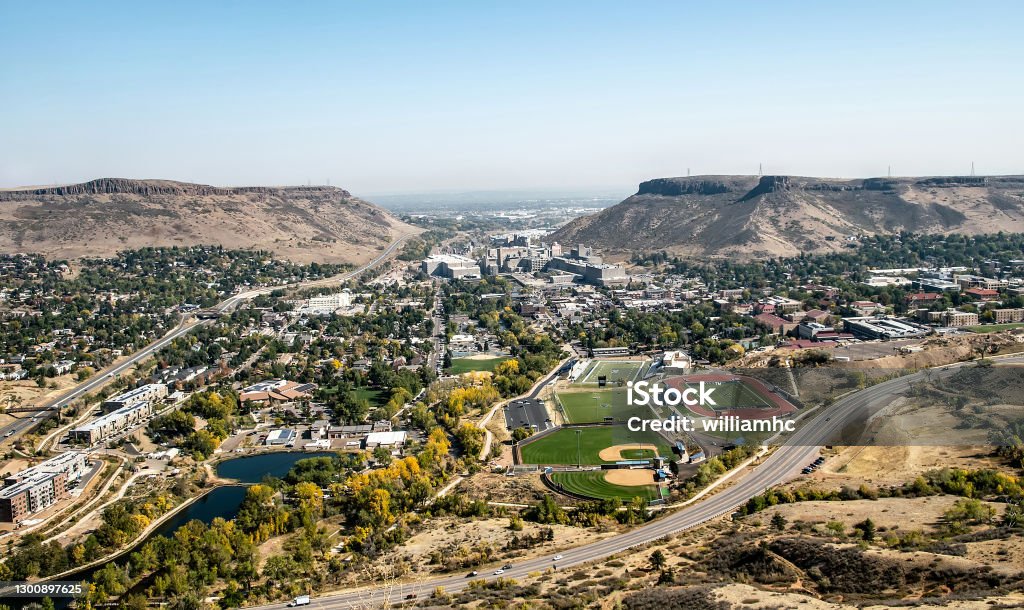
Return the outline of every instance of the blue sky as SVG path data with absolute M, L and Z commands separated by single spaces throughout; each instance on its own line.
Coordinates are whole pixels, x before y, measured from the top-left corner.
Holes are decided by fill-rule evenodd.
M 643 179 L 692 173 L 755 173 L 762 162 L 766 172 L 849 177 L 884 175 L 889 165 L 900 175 L 966 173 L 974 160 L 980 173 L 1024 173 L 1024 36 L 1024 3 L 826 2 L 822 3 L 424 2 L 0 3 L 0 186 L 75 182 L 103 176 L 174 179 L 219 184 L 332 183 L 362 194 L 447 190 L 632 188 Z

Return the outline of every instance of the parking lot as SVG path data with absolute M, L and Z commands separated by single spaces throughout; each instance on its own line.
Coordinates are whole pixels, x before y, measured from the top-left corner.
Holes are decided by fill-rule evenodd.
M 527 398 L 512 401 L 505 406 L 504 411 L 506 426 L 510 431 L 520 427 L 541 431 L 554 426 L 550 419 L 543 401 Z

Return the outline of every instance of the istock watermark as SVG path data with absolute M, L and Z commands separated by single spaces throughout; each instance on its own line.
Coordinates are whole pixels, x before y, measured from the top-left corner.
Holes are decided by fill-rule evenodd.
M 691 387 L 682 390 L 672 387 L 665 388 L 658 383 L 650 384 L 646 381 L 633 382 L 629 381 L 627 385 L 627 403 L 632 406 L 647 406 L 651 404 L 658 406 L 677 406 L 681 405 L 692 406 L 718 406 L 712 396 L 715 387 L 706 387 L 705 382 L 701 381 L 697 388 Z
M 692 432 L 698 430 L 710 433 L 769 433 L 794 432 L 796 424 L 795 420 L 773 416 L 755 419 L 720 414 L 712 418 L 704 418 L 698 421 L 693 418 L 674 415 L 667 419 L 645 419 L 636 415 L 627 419 L 627 428 L 632 432 L 648 431 L 661 432 Z M 659 406 L 677 407 L 681 405 L 692 407 L 702 406 L 712 408 L 718 406 L 713 396 L 715 387 L 707 386 L 703 380 L 695 387 L 689 387 L 683 390 L 673 387 L 664 387 L 658 383 L 651 384 L 646 381 L 635 382 L 629 381 L 627 385 L 627 403 L 631 406 Z

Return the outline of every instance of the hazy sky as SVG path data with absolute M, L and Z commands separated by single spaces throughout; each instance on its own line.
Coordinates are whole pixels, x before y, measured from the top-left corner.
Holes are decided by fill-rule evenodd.
M 322 183 L 328 180 L 362 195 L 411 191 L 523 188 L 632 188 L 646 178 L 704 173 L 756 173 L 759 161 L 769 173 L 857 177 L 885 174 L 890 164 L 899 175 L 967 173 L 973 160 L 980 173 L 1024 173 L 1024 2 L 679 3 L 587 2 L 210 2 L 0 2 L 0 186 L 75 182 L 100 177 L 166 178 L 224 185 Z

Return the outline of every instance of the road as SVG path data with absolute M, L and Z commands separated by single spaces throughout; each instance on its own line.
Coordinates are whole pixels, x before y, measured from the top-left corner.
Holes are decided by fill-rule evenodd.
M 213 323 L 215 320 L 198 320 L 194 318 L 186 318 L 173 330 L 157 341 L 136 352 L 122 362 L 112 367 L 100 371 L 93 377 L 60 396 L 40 405 L 39 411 L 43 412 L 62 408 L 78 398 L 100 388 L 121 374 L 180 337 L 190 333 L 197 328 Z M 303 288 L 334 284 L 347 280 L 377 265 L 390 256 L 409 237 L 402 237 L 389 245 L 380 255 L 356 270 L 327 278 L 309 281 L 296 284 L 266 287 L 247 291 L 231 296 L 213 308 L 220 313 L 228 312 L 240 303 L 280 289 Z M 0 429 L 0 440 L 13 440 L 23 431 L 35 424 L 29 417 L 23 417 Z M 8 437 L 8 432 L 14 432 Z
M 818 455 L 820 447 L 829 439 L 837 436 L 843 426 L 858 421 L 890 404 L 893 397 L 907 390 L 912 382 L 921 380 L 925 373 L 916 373 L 881 383 L 843 398 L 821 413 L 802 424 L 787 442 L 746 474 L 734 478 L 733 485 L 703 500 L 623 534 L 564 551 L 556 562 L 553 554 L 522 562 L 501 574 L 503 578 L 523 579 L 530 573 L 554 567 L 559 570 L 592 562 L 694 527 L 733 512 L 751 498 L 791 478 Z M 311 607 L 331 610 L 358 607 L 371 607 L 400 602 L 409 594 L 421 599 L 430 596 L 436 587 L 443 587 L 448 594 L 465 589 L 471 580 L 465 573 L 424 579 L 418 582 L 397 584 L 390 590 L 372 587 L 323 596 L 312 600 Z M 494 579 L 495 566 L 475 578 Z M 1024 362 L 1024 357 L 1019 356 L 1003 361 L 1009 363 Z M 272 604 L 260 608 L 282 608 L 285 604 Z

